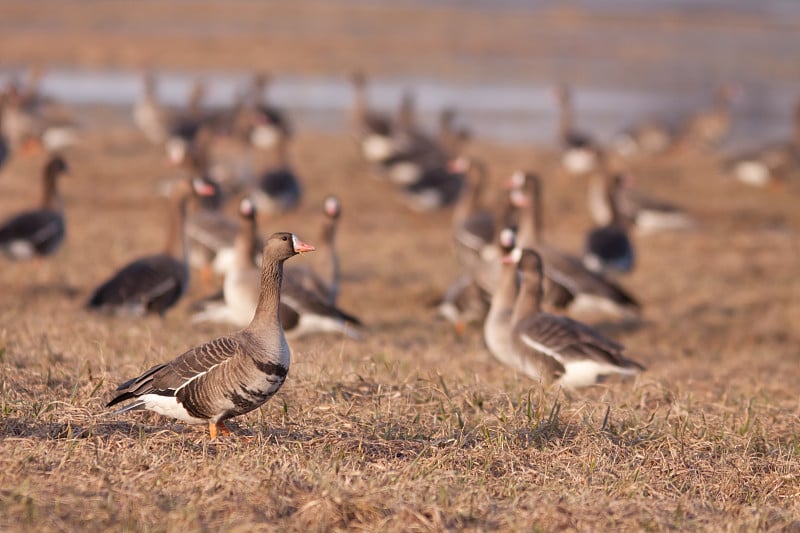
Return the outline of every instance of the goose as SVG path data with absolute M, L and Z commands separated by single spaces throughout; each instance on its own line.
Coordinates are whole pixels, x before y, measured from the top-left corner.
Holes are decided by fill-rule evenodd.
M 620 214 L 614 199 L 617 193 L 616 188 L 620 186 L 616 177 L 606 173 L 599 173 L 592 181 L 602 180 L 604 182 L 610 179 L 612 184 L 601 183 L 600 187 L 607 198 L 601 199 L 603 203 L 603 210 L 607 208 L 610 212 L 609 222 L 595 227 L 589 231 L 585 239 L 583 263 L 588 269 L 601 274 L 607 274 L 612 272 L 623 273 L 629 272 L 634 268 L 635 256 L 633 245 L 628 234 L 627 223 Z
M 547 385 L 555 383 L 565 388 L 571 389 L 593 385 L 610 375 L 617 374 L 628 376 L 636 374 L 645 369 L 641 364 L 625 357 L 623 346 L 606 338 L 590 326 L 570 318 L 542 312 L 541 306 L 544 279 L 542 259 L 534 250 L 516 248 L 513 254 L 520 277 L 518 292 L 510 318 L 510 350 L 503 354 L 502 362 Z
M 315 262 L 312 269 L 306 265 L 293 265 L 287 269 L 288 275 L 295 279 L 299 280 L 306 289 L 319 293 L 331 306 L 336 304 L 340 290 L 340 262 L 335 243 L 337 231 L 341 215 L 341 203 L 338 197 L 334 195 L 328 195 L 323 202 L 323 213 L 324 219 L 320 231 L 318 253 L 314 255 Z
M 395 150 L 394 143 L 392 139 L 394 127 L 392 118 L 385 114 L 369 109 L 367 93 L 367 77 L 362 71 L 356 71 L 351 76 L 351 81 L 354 91 L 354 103 L 352 113 L 352 118 L 363 157 L 369 162 L 381 162 L 393 154 Z
M 580 258 L 563 252 L 541 241 L 542 224 L 540 182 L 538 176 L 528 173 L 519 173 L 515 181 L 524 183 L 523 188 L 512 190 L 512 199 L 520 210 L 517 242 L 519 247 L 534 249 L 541 257 L 544 263 L 544 273 L 546 278 L 545 297 L 549 303 L 558 309 L 569 309 L 575 312 L 598 313 L 624 319 L 637 319 L 640 313 L 640 305 L 629 293 L 616 283 L 586 268 Z
M 11 150 L 25 153 L 35 152 L 43 148 L 50 153 L 58 152 L 76 144 L 78 140 L 77 126 L 63 107 L 43 106 L 44 99 L 33 87 L 24 92 L 12 81 L 6 89 L 0 127 L 0 134 L 6 138 Z
M 295 209 L 301 200 L 302 188 L 299 178 L 290 165 L 288 154 L 288 137 L 283 132 L 279 132 L 275 147 L 276 162 L 262 173 L 257 184 L 249 194 L 256 203 L 257 208 L 259 212 L 273 215 L 283 213 Z
M 425 171 L 417 181 L 402 188 L 400 198 L 405 205 L 416 212 L 431 212 L 451 205 L 457 202 L 464 186 L 466 169 L 461 164 L 459 159 L 446 166 L 432 168 Z
M 770 185 L 779 185 L 785 182 L 788 173 L 800 165 L 800 99 L 794 109 L 793 132 L 792 138 L 787 142 L 769 145 L 749 153 L 739 155 L 726 161 L 724 165 L 726 171 L 743 184 L 759 187 Z
M 616 174 L 611 181 L 613 196 L 605 196 L 614 204 L 614 208 L 623 222 L 633 227 L 641 234 L 647 234 L 662 231 L 686 230 L 696 227 L 696 220 L 687 211 L 673 203 L 651 196 L 636 189 L 634 176 L 630 174 Z M 611 222 L 610 218 L 604 217 L 598 217 L 599 211 L 595 208 L 595 221 L 599 224 L 606 224 Z M 609 205 L 607 212 L 609 217 L 613 214 Z
M 170 117 L 168 127 L 168 136 L 165 146 L 168 158 L 173 161 L 180 158 L 179 154 L 188 150 L 197 135 L 206 124 L 206 118 L 202 108 L 205 95 L 205 83 L 201 80 L 195 80 L 189 92 L 186 106 L 181 112 L 175 113 Z
M 468 127 L 458 124 L 457 115 L 456 110 L 450 107 L 444 107 L 439 114 L 439 126 L 437 142 L 448 158 L 455 158 L 462 154 L 465 145 L 470 139 L 472 135 Z
M 135 104 L 133 110 L 133 118 L 135 123 L 149 142 L 156 145 L 161 145 L 166 141 L 168 134 L 168 115 L 158 101 L 156 79 L 155 74 L 149 70 L 143 74 L 143 92 L 141 97 Z
M 270 102 L 268 93 L 271 82 L 269 73 L 259 72 L 254 75 L 250 95 L 250 103 L 253 125 L 250 138 L 253 145 L 262 149 L 273 148 L 281 135 L 287 138 L 292 138 L 293 129 L 285 111 Z
M 732 118 L 732 105 L 739 97 L 741 90 L 733 84 L 725 84 L 718 87 L 714 94 L 714 102 L 712 107 L 706 111 L 698 112 L 687 120 L 677 140 L 677 148 L 708 148 L 720 143 L 730 130 Z
M 188 350 L 169 362 L 154 366 L 141 375 L 122 383 L 106 407 L 111 407 L 127 400 L 135 400 L 115 411 L 114 415 L 134 410 L 145 409 L 192 424 L 208 424 L 210 439 L 231 433 L 225 423 L 228 419 L 250 412 L 263 404 L 277 392 L 285 380 L 289 370 L 291 353 L 285 337 L 279 310 L 284 261 L 297 254 L 313 251 L 314 247 L 303 242 L 292 233 L 274 233 L 267 241 L 263 251 L 260 287 L 256 311 L 250 323 L 242 330 L 220 337 Z
M 637 126 L 624 130 L 613 137 L 610 144 L 617 155 L 628 158 L 640 155 L 656 155 L 666 152 L 673 142 L 674 133 L 663 125 L 653 120 L 649 120 Z
M 484 164 L 477 160 L 461 158 L 457 162 L 467 170 L 465 189 L 453 211 L 452 226 L 457 260 L 464 270 L 449 286 L 438 305 L 438 314 L 454 324 L 458 333 L 463 333 L 467 324 L 482 321 L 488 309 L 490 293 L 484 289 L 476 278 L 476 272 L 482 268 L 487 256 L 491 256 L 495 231 L 495 222 L 493 213 L 481 205 L 483 193 L 488 175 Z
M 236 239 L 234 265 L 225 275 L 222 300 L 211 298 L 205 300 L 200 311 L 193 316 L 192 321 L 196 323 L 205 321 L 228 323 L 238 326 L 247 325 L 256 311 L 260 271 L 252 259 L 257 233 L 256 207 L 253 201 L 246 197 L 240 204 L 241 229 Z M 344 333 L 353 338 L 361 338 L 355 327 L 361 325 L 358 319 L 342 311 L 327 301 L 327 295 L 306 286 L 303 271 L 288 268 L 284 269 L 279 312 L 287 338 L 292 339 L 315 333 Z
M 515 265 L 504 259 L 502 263 L 499 278 L 491 299 L 489 309 L 484 322 L 483 330 L 485 343 L 491 354 L 505 364 L 511 365 L 512 361 L 508 358 L 511 351 L 511 319 L 518 288 L 518 279 Z M 505 227 L 498 235 L 498 242 L 502 258 L 506 257 L 516 245 L 516 236 L 514 230 Z
M 187 289 L 189 281 L 188 254 L 188 244 L 184 226 L 186 217 L 187 203 L 193 194 L 204 195 L 214 192 L 201 180 L 184 180 L 172 190 L 170 220 L 164 253 L 144 257 L 136 260 L 123 267 L 94 290 L 86 305 L 86 309 L 120 315 L 133 316 L 142 316 L 148 313 L 157 313 L 164 316 L 167 311 L 178 302 Z M 181 253 L 178 259 L 172 254 L 177 239 L 181 239 Z
M 483 205 L 483 198 L 489 177 L 485 164 L 480 160 L 461 157 L 453 161 L 453 168 L 465 174 L 464 189 L 453 210 L 452 221 L 452 226 L 457 258 L 463 266 L 470 268 L 480 256 L 483 249 L 492 244 L 495 236 L 495 214 Z
M 594 140 L 587 134 L 574 129 L 574 109 L 571 89 L 565 83 L 556 87 L 555 92 L 559 110 L 559 139 L 562 149 L 561 164 L 570 174 L 580 175 L 590 171 L 595 167 L 597 160 Z
M 43 196 L 40 208 L 20 213 L 5 221 L 0 228 L 0 249 L 7 258 L 14 260 L 25 260 L 50 255 L 57 251 L 65 240 L 66 226 L 62 203 L 57 184 L 60 177 L 68 173 L 68 167 L 62 155 L 54 154 L 49 159 L 44 168 L 43 175 Z

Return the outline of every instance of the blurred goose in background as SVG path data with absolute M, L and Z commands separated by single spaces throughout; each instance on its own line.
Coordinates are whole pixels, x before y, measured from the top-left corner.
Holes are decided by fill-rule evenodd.
M 242 330 L 223 336 L 191 349 L 169 362 L 155 366 L 140 376 L 121 383 L 107 408 L 130 399 L 135 401 L 117 410 L 114 414 L 141 409 L 146 409 L 193 424 L 208 424 L 211 439 L 230 433 L 224 421 L 258 408 L 277 392 L 287 376 L 290 363 L 290 353 L 279 312 L 283 263 L 294 255 L 314 250 L 313 246 L 306 244 L 290 233 L 275 233 L 268 240 L 264 248 L 258 301 L 252 321 Z
M 163 316 L 171 307 L 175 305 L 185 292 L 189 284 L 188 243 L 184 226 L 187 214 L 188 203 L 195 194 L 202 195 L 213 194 L 213 189 L 200 179 L 187 179 L 176 185 L 170 199 L 170 218 L 164 252 L 135 260 L 119 270 L 106 281 L 94 290 L 86 305 L 87 309 L 100 311 L 121 315 L 140 316 L 150 313 L 157 313 Z M 180 253 L 175 256 L 175 248 L 180 243 Z
M 274 149 L 275 160 L 258 176 L 256 185 L 249 194 L 254 201 L 259 212 L 272 215 L 280 214 L 295 209 L 301 200 L 302 188 L 299 178 L 290 165 L 289 156 L 289 138 L 280 130 Z
M 187 102 L 183 110 L 173 113 L 169 119 L 168 130 L 168 137 L 166 141 L 166 150 L 169 160 L 174 162 L 181 159 L 181 154 L 189 150 L 197 135 L 204 126 L 208 126 L 203 107 L 206 89 L 204 81 L 198 79 L 193 84 L 187 96 Z
M 351 81 L 354 91 L 354 101 L 352 113 L 352 118 L 363 157 L 369 162 L 380 162 L 391 156 L 395 150 L 393 139 L 394 129 L 393 120 L 391 116 L 370 109 L 368 101 L 367 88 L 367 76 L 361 71 L 356 71 L 351 76 Z
M 603 192 L 607 197 L 602 208 L 610 210 L 610 218 L 607 224 L 597 226 L 589 231 L 585 240 L 583 262 L 588 269 L 601 274 L 622 273 L 628 273 L 633 269 L 635 258 L 634 248 L 627 231 L 627 222 L 620 214 L 614 197 L 618 194 L 617 189 L 620 185 L 618 175 L 612 175 L 606 172 L 597 172 L 591 181 L 603 180 L 612 182 L 602 184 Z
M 554 89 L 559 112 L 559 140 L 562 150 L 561 164 L 570 174 L 579 175 L 590 171 L 597 165 L 597 157 L 594 142 L 590 135 L 575 129 L 574 122 L 574 107 L 571 88 L 565 84 L 560 84 Z
M 167 140 L 168 134 L 168 114 L 158 101 L 156 76 L 152 70 L 146 70 L 143 75 L 143 91 L 141 97 L 135 104 L 133 110 L 133 118 L 136 125 L 142 132 L 147 140 L 153 144 L 157 145 L 161 145 Z
M 403 187 L 400 192 L 400 200 L 411 209 L 417 212 L 431 212 L 449 206 L 457 202 L 463 190 L 467 172 L 469 167 L 465 159 L 455 159 L 444 166 L 431 168 L 423 172 L 417 181 Z
M 252 108 L 250 112 L 252 116 L 252 127 L 250 138 L 252 144 L 261 149 L 268 149 L 274 147 L 280 136 L 291 138 L 293 133 L 293 129 L 285 111 L 272 103 L 269 97 L 269 89 L 271 82 L 270 74 L 263 72 L 259 72 L 254 75 L 249 101 Z
M 568 309 L 573 312 L 599 314 L 625 320 L 638 319 L 640 312 L 640 305 L 629 293 L 616 283 L 586 268 L 580 258 L 563 252 L 542 242 L 541 236 L 542 230 L 541 185 L 538 176 L 528 173 L 520 173 L 514 181 L 523 183 L 523 187 L 512 191 L 512 199 L 520 210 L 517 247 L 534 249 L 541 257 L 544 263 L 545 287 L 545 297 L 547 302 L 557 309 Z
M 341 214 L 341 204 L 338 196 L 330 195 L 323 200 L 323 213 L 324 219 L 320 230 L 318 252 L 313 257 L 312 265 L 302 264 L 292 265 L 287 271 L 289 276 L 301 283 L 308 290 L 316 292 L 331 305 L 336 305 L 340 290 L 340 261 L 336 246 L 336 236 Z
M 58 179 L 68 172 L 67 164 L 59 154 L 53 154 L 44 167 L 43 176 L 43 190 L 42 201 L 38 209 L 22 212 L 5 221 L 0 228 L 0 249 L 6 257 L 15 260 L 27 260 L 39 256 L 47 256 L 57 251 L 65 239 L 66 227 L 62 201 L 58 189 Z
M 632 227 L 642 234 L 664 231 L 685 230 L 696 226 L 695 219 L 682 208 L 674 204 L 648 195 L 635 189 L 635 178 L 630 174 L 615 174 L 609 178 L 599 174 L 592 178 L 589 191 L 589 208 L 595 223 L 601 226 L 611 224 L 615 213 L 619 220 L 628 227 Z
M 754 151 L 736 156 L 726 161 L 724 165 L 726 171 L 742 183 L 753 186 L 761 187 L 780 184 L 785 181 L 789 172 L 800 167 L 800 99 L 795 106 L 793 120 L 793 136 L 789 141 L 766 146 Z
M 518 278 L 515 264 L 505 258 L 509 255 L 516 245 L 516 232 L 510 228 L 504 228 L 498 235 L 498 241 L 499 257 L 495 260 L 500 266 L 500 272 L 497 284 L 492 295 L 488 313 L 485 318 L 483 329 L 484 340 L 490 352 L 499 360 L 509 366 L 513 366 L 511 335 L 513 310 L 518 288 Z
M 492 245 L 495 237 L 495 213 L 484 205 L 484 199 L 489 177 L 486 165 L 479 159 L 462 157 L 452 161 L 452 167 L 464 173 L 464 189 L 458 201 L 453 210 L 452 223 L 452 228 L 457 258 L 460 264 L 469 269 L 473 267 L 476 260 L 480 260 L 484 248 Z
M 248 198 L 244 198 L 240 205 L 241 227 L 236 239 L 234 263 L 226 273 L 223 288 L 222 300 L 212 297 L 201 302 L 200 311 L 193 316 L 192 322 L 209 321 L 234 324 L 238 326 L 249 323 L 256 311 L 260 270 L 252 259 L 257 240 L 256 205 Z M 328 301 L 329 296 L 305 285 L 304 270 L 291 270 L 287 268 L 284 273 L 279 313 L 288 338 L 297 338 L 305 335 L 319 333 L 343 333 L 353 338 L 361 338 L 355 327 L 361 324 L 358 319 L 342 311 Z
M 10 150 L 26 152 L 35 151 L 43 147 L 49 152 L 57 152 L 72 146 L 78 142 L 77 126 L 67 110 L 42 96 L 38 93 L 38 84 L 23 90 L 12 80 L 6 88 L 1 116 L 0 132 L 9 144 Z
M 639 156 L 652 156 L 666 152 L 673 142 L 674 134 L 665 126 L 653 120 L 649 120 L 637 126 L 624 130 L 613 137 L 609 148 L 621 157 L 628 158 Z
M 462 155 L 466 144 L 470 139 L 472 135 L 470 129 L 459 122 L 458 115 L 455 109 L 450 107 L 446 107 L 440 112 L 439 119 L 439 125 L 437 141 L 440 147 L 449 159 L 453 159 Z
M 697 113 L 688 119 L 682 128 L 677 140 L 677 148 L 698 148 L 705 149 L 715 146 L 720 143 L 730 130 L 731 126 L 733 103 L 739 98 L 741 91 L 738 86 L 731 84 L 725 84 L 718 87 L 714 94 L 713 106 L 709 109 Z
M 425 179 L 430 179 L 430 175 L 447 167 L 448 161 L 460 154 L 455 150 L 460 147 L 454 131 L 449 147 L 450 152 L 434 138 L 419 128 L 416 121 L 415 103 L 414 94 L 407 90 L 402 97 L 396 120 L 395 134 L 393 138 L 394 146 L 394 151 L 389 157 L 381 161 L 379 167 L 380 172 L 392 182 L 401 186 L 412 187 Z M 444 133 L 439 131 L 440 138 Z
M 544 277 L 542 259 L 534 250 L 516 248 L 514 252 L 520 279 L 518 292 L 510 318 L 510 349 L 499 357 L 504 363 L 545 384 L 555 383 L 566 388 L 576 388 L 594 385 L 607 376 L 615 374 L 633 375 L 645 369 L 642 365 L 625 357 L 623 346 L 606 338 L 593 328 L 567 317 L 543 313 L 541 307 Z

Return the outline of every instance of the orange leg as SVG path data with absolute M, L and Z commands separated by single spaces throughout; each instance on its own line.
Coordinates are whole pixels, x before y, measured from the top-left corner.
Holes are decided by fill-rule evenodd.
M 224 422 L 213 423 L 215 422 L 209 422 L 209 426 L 210 438 L 215 441 L 218 435 L 229 435 L 233 433 L 230 430 Z
M 459 336 L 463 336 L 466 332 L 467 328 L 467 323 L 463 321 L 459 321 L 454 324 L 454 327 L 456 332 Z

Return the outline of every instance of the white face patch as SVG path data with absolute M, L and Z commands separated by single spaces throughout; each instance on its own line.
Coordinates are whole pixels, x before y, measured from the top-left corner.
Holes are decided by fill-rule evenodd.
M 520 171 L 516 171 L 511 175 L 510 180 L 511 187 L 516 188 L 521 188 L 524 184 L 525 180 L 525 176 L 524 172 Z
M 510 247 L 514 245 L 515 235 L 515 231 L 509 228 L 504 228 L 500 234 L 499 239 L 501 246 L 506 247 Z
M 241 200 L 239 209 L 241 214 L 245 216 L 253 215 L 254 210 L 254 205 L 252 201 L 249 197 L 246 197 Z
M 510 253 L 511 260 L 515 263 L 519 263 L 520 260 L 522 256 L 522 249 L 517 247 L 513 249 Z

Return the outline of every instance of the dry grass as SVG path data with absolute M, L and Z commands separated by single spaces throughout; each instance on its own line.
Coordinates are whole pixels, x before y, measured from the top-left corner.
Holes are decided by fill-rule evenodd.
M 615 332 L 650 369 L 635 382 L 610 384 L 572 394 L 541 390 L 525 378 L 498 366 L 485 351 L 476 330 L 460 339 L 425 306 L 453 275 L 446 213 L 420 218 L 395 205 L 383 184 L 371 180 L 346 138 L 301 135 L 294 153 L 310 194 L 300 214 L 269 223 L 265 231 L 288 229 L 313 242 L 315 206 L 328 190 L 340 191 L 346 209 L 341 239 L 346 277 L 342 302 L 370 325 L 364 342 L 332 337 L 296 341 L 290 378 L 278 395 L 260 410 L 237 420 L 241 437 L 209 442 L 203 432 L 144 412 L 111 418 L 102 406 L 117 382 L 227 329 L 221 326 L 189 327 L 185 304 L 204 290 L 199 287 L 163 321 L 155 318 L 132 322 L 90 315 L 79 309 L 90 288 L 117 265 L 160 246 L 163 214 L 151 197 L 162 170 L 159 153 L 143 145 L 134 132 L 123 127 L 90 137 L 71 157 L 74 174 L 63 183 L 69 218 L 69 242 L 56 258 L 40 267 L 7 263 L 0 274 L 1 308 L 0 530 L 70 530 L 81 529 L 165 530 L 344 529 L 391 530 L 492 529 L 771 530 L 798 526 L 800 486 L 797 328 L 791 326 L 800 316 L 797 191 L 755 191 L 724 182 L 710 156 L 650 163 L 640 171 L 647 187 L 673 197 L 681 193 L 704 221 L 700 232 L 639 238 L 641 265 L 628 284 L 645 302 L 647 322 L 640 330 Z M 528 148 L 478 144 L 474 150 L 491 162 L 498 180 L 514 167 L 535 165 L 548 175 L 547 204 L 550 240 L 575 249 L 588 222 L 583 206 L 583 188 L 557 174 L 548 153 L 530 154 Z M 35 201 L 39 160 L 16 159 L 4 171 L 0 211 L 6 213 Z
M 198 286 L 165 319 L 121 320 L 87 314 L 80 308 L 92 287 L 123 263 L 161 247 L 164 212 L 154 198 L 157 181 L 168 173 L 159 151 L 149 147 L 126 124 L 89 132 L 85 144 L 68 155 L 74 173 L 63 182 L 68 218 L 68 242 L 56 257 L 38 267 L 3 262 L 0 271 L 0 531 L 128 530 L 145 531 L 364 530 L 615 530 L 800 531 L 800 328 L 800 216 L 797 180 L 785 190 L 754 190 L 724 180 L 714 156 L 700 155 L 635 164 L 644 188 L 687 204 L 703 222 L 698 232 L 638 238 L 639 268 L 626 283 L 645 305 L 645 323 L 639 329 L 611 331 L 648 370 L 636 380 L 573 393 L 541 390 L 526 378 L 498 365 L 484 349 L 478 330 L 459 337 L 427 307 L 455 274 L 446 213 L 414 216 L 393 201 L 390 188 L 369 178 L 348 138 L 306 132 L 301 125 L 293 155 L 309 191 L 300 213 L 264 223 L 264 232 L 289 229 L 314 244 L 318 204 L 330 190 L 342 195 L 345 211 L 340 241 L 345 275 L 341 304 L 369 324 L 362 343 L 334 336 L 296 340 L 289 380 L 264 408 L 236 420 L 238 437 L 209 442 L 203 431 L 143 412 L 111 418 L 103 406 L 118 382 L 228 329 L 223 326 L 189 326 L 187 303 L 209 290 Z M 203 4 L 181 18 L 179 43 L 165 25 L 150 26 L 151 20 L 178 20 L 175 5 L 48 2 L 48 9 L 14 1 L 0 5 L 1 18 L 14 21 L 0 37 L 0 60 L 95 66 L 264 67 L 278 71 L 343 73 L 357 64 L 378 72 L 489 76 L 454 58 L 504 59 L 520 77 L 551 72 L 560 41 L 597 22 L 611 38 L 620 26 L 670 33 L 686 19 L 642 20 L 612 16 L 597 20 L 564 9 L 529 15 L 504 10 L 487 30 L 484 13 L 469 11 L 454 19 L 446 8 L 416 10 L 356 3 L 336 11 L 321 2 L 236 2 L 230 10 Z M 583 183 L 558 175 L 550 152 L 478 142 L 473 152 L 487 160 L 497 182 L 517 167 L 538 169 L 544 174 L 549 241 L 576 251 L 588 226 Z M 0 172 L 0 218 L 37 201 L 40 159 L 16 158 Z M 625 38 L 605 52 L 641 66 L 682 51 L 630 46 Z M 387 18 L 414 24 L 425 55 L 407 49 L 407 31 L 382 32 L 378 23 Z M 762 35 L 764 28 L 732 17 L 713 21 L 701 14 L 703 24 L 731 26 L 733 36 Z M 765 75 L 791 78 L 797 63 L 782 59 L 780 69 L 761 57 Z M 330 46 L 332 33 L 350 29 L 338 47 Z M 214 39 L 191 32 L 210 23 Z M 783 21 L 773 30 L 791 34 L 792 21 Z M 102 30 L 102 20 L 112 20 L 120 31 Z M 590 63 L 593 47 L 575 51 Z M 147 41 L 128 38 L 146 29 Z M 272 23 L 262 36 L 259 20 Z M 753 58 L 732 54 L 738 64 Z

